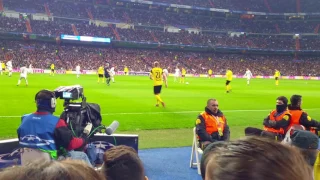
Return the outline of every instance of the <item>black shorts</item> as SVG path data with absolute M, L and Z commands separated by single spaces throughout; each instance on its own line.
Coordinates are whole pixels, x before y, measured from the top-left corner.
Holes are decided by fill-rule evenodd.
M 185 75 L 182 75 L 182 77 L 185 77 Z
M 127 73 L 129 72 L 124 72 L 125 75 L 129 74 Z
M 5 68 L 2 68 L 2 71 L 5 71 Z
M 209 77 L 213 76 L 211 75 L 213 74 L 208 74 Z
M 278 77 L 275 77 L 275 80 L 278 80 Z
M 232 81 L 226 80 L 226 85 L 229 85 L 231 82 Z
M 103 74 L 98 74 L 99 79 L 100 78 L 103 78 Z
M 161 93 L 162 85 L 157 85 L 159 86 L 154 86 L 154 94 L 160 94 Z
M 51 72 L 54 72 L 54 69 L 51 69 Z
M 108 74 L 103 75 L 106 77 L 104 78 L 110 78 L 110 75 Z

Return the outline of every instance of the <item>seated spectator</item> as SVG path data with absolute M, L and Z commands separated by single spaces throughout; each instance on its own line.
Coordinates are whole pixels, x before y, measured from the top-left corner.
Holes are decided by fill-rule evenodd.
M 65 161 L 37 161 L 33 163 L 28 164 L 24 166 L 18 166 L 7 168 L 0 172 L 0 179 L 3 180 L 61 180 L 105 180 L 102 174 L 100 174 L 96 171 L 83 162 L 75 160 L 67 160 Z
M 111 148 L 105 152 L 104 157 L 104 163 L 102 169 L 102 171 L 108 180 L 148 180 L 147 176 L 145 176 L 145 174 L 143 164 L 139 157 L 137 153 L 133 148 L 126 146 L 120 145 L 122 146 L 116 146 Z
M 226 142 L 218 141 L 210 144 L 205 148 L 201 157 L 201 160 L 200 167 L 202 179 L 205 180 L 206 164 L 207 166 L 208 161 L 209 161 L 211 156 L 217 148 L 225 146 L 228 143 Z
M 200 148 L 204 150 L 206 146 L 212 142 L 219 141 L 228 141 L 230 137 L 230 132 L 228 124 L 227 126 L 227 122 L 226 118 L 222 112 L 218 108 L 218 101 L 215 99 L 209 99 L 207 102 L 207 106 L 205 107 L 205 111 L 201 113 L 198 117 L 196 121 L 196 132 L 198 136 L 199 140 Z
M 206 180 L 234 180 L 238 179 L 245 180 L 289 180 L 312 180 L 312 169 L 310 168 L 301 154 L 296 148 L 285 146 L 277 142 L 252 136 L 242 139 L 227 143 L 225 146 L 217 148 L 212 155 L 206 166 L 206 175 L 205 173 Z
M 302 130 L 294 130 L 293 134 L 290 136 L 291 142 L 290 144 L 300 149 L 300 150 L 306 161 L 309 165 L 313 167 L 316 160 L 318 154 L 318 150 L 319 140 L 318 136 L 308 131 Z

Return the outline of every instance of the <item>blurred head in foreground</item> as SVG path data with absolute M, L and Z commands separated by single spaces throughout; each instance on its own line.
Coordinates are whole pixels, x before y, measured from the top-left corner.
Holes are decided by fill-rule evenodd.
M 231 142 L 221 147 L 218 147 L 210 157 L 210 159 L 207 164 L 205 178 L 207 180 L 271 180 L 312 180 L 312 169 L 308 165 L 301 154 L 298 149 L 288 146 L 283 145 L 277 142 L 270 140 L 252 136 L 246 138 Z
M 73 160 L 68 160 L 64 161 L 36 161 L 33 163 L 23 166 L 17 166 L 6 169 L 0 172 L 0 179 L 7 180 L 90 180 L 105 180 L 104 176 L 96 171 L 85 163 L 81 161 Z
M 104 162 L 102 170 L 105 175 L 107 180 L 148 180 L 148 179 L 145 175 L 143 164 L 139 157 L 137 153 L 133 148 L 127 146 L 119 145 L 121 146 L 116 146 L 111 148 L 105 152 L 104 157 Z

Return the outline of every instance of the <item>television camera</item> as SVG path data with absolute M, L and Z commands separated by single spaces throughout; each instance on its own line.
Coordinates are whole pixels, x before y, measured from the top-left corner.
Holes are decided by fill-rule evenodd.
M 73 132 L 74 136 L 79 137 L 83 134 L 84 129 L 88 123 L 92 123 L 93 126 L 91 132 L 89 133 L 89 137 L 95 133 L 105 131 L 109 135 L 115 131 L 119 125 L 118 121 L 114 121 L 109 127 L 105 127 L 105 126 L 101 124 L 102 118 L 99 104 L 91 103 L 87 103 L 83 91 L 83 87 L 79 85 L 74 85 L 72 86 L 61 86 L 55 89 L 54 92 L 57 99 L 64 99 L 64 110 L 60 117 L 65 120 L 68 127 Z

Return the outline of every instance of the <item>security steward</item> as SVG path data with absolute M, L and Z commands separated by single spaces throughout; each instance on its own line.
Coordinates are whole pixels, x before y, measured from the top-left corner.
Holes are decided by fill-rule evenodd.
M 291 120 L 289 127 L 289 128 L 294 125 L 302 125 L 308 130 L 318 135 L 318 129 L 320 129 L 320 123 L 317 121 L 313 119 L 304 111 L 303 111 L 301 107 L 302 103 L 302 96 L 300 95 L 293 95 L 290 99 L 290 103 L 288 106 L 289 111 L 292 117 Z
M 66 122 L 62 119 L 53 115 L 56 107 L 56 101 L 55 94 L 48 90 L 40 90 L 35 96 L 35 100 L 37 107 L 37 111 L 33 113 L 22 116 L 22 122 L 17 131 L 20 147 L 25 148 L 37 149 L 47 153 L 51 156 L 52 159 L 57 159 L 59 155 L 63 155 L 63 152 L 72 159 L 80 159 L 86 161 L 90 166 L 90 162 L 87 156 L 83 151 L 86 145 L 88 140 L 86 135 L 82 137 L 74 137 L 72 132 L 67 126 Z M 87 127 L 84 129 L 92 129 L 92 124 L 91 127 Z
M 245 134 L 248 136 L 249 135 L 254 135 L 267 137 L 273 139 L 280 141 L 285 137 L 285 134 L 289 126 L 291 118 L 291 114 L 290 113 L 287 109 L 288 104 L 288 100 L 285 96 L 281 96 L 276 99 L 276 109 L 270 112 L 270 114 L 264 119 L 263 124 L 264 125 L 263 130 L 255 128 L 249 127 L 248 126 L 245 130 Z
M 201 113 L 198 117 L 196 121 L 196 133 L 198 136 L 200 147 L 201 149 L 205 149 L 206 146 L 211 143 L 217 141 L 228 141 L 230 137 L 230 132 L 228 124 L 227 126 L 227 121 L 225 116 L 223 114 L 218 108 L 218 101 L 215 99 L 209 99 L 207 102 L 207 106 L 205 107 L 205 111 Z

